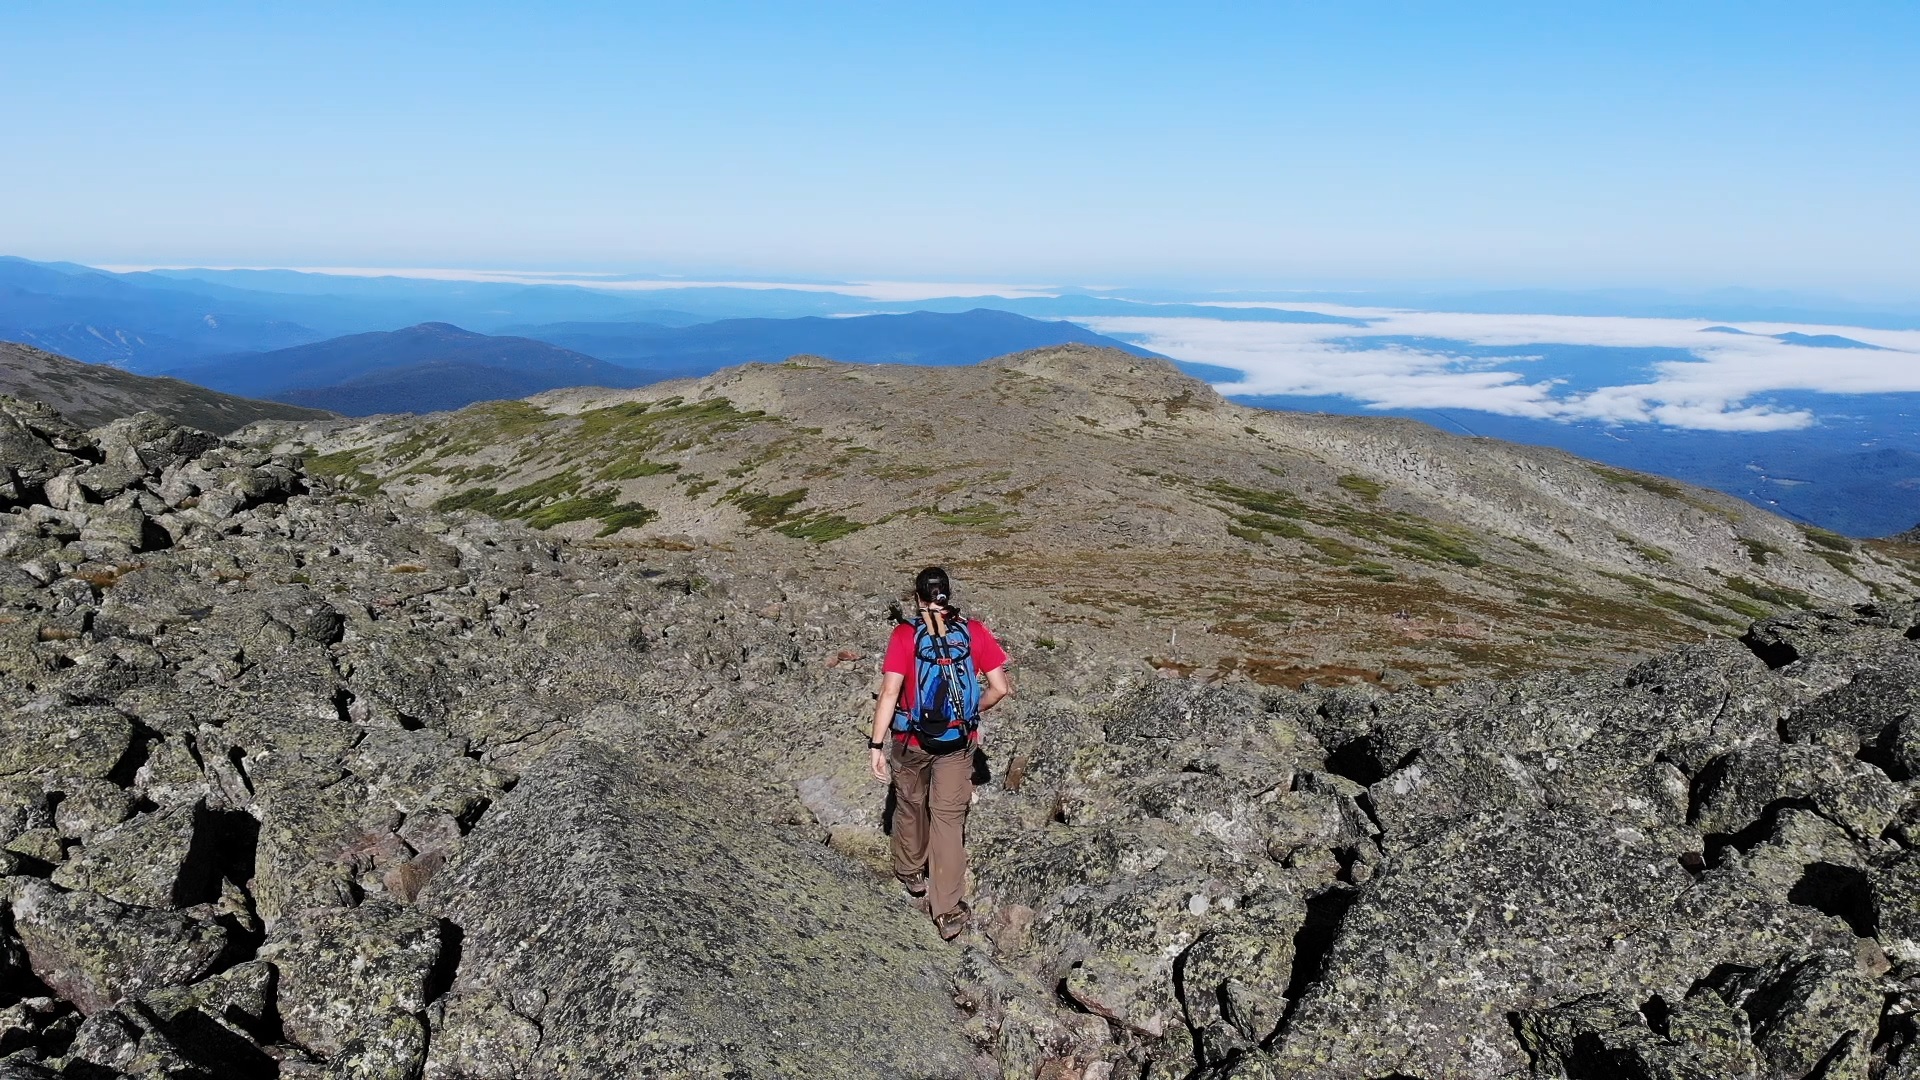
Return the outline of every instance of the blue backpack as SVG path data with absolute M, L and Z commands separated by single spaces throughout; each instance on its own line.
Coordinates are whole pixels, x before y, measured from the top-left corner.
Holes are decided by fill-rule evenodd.
M 922 748 L 937 755 L 965 748 L 976 725 L 982 690 L 972 660 L 970 636 L 965 618 L 956 614 L 947 620 L 945 638 L 938 636 L 924 620 L 914 620 L 915 686 L 914 701 L 902 704 L 895 717 L 895 728 L 915 735 Z

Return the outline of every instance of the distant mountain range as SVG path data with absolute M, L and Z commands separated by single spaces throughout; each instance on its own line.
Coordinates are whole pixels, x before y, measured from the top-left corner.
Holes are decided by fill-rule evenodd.
M 1840 335 L 1826 334 L 1811 335 L 1792 331 L 1769 335 L 1761 335 L 1729 326 L 1718 325 L 1704 328 L 1701 332 L 1748 336 L 1770 337 L 1781 342 L 1806 347 L 1862 349 L 1888 351 L 1883 347 Z
M 959 314 L 919 313 L 834 319 L 817 318 L 728 320 L 680 328 L 641 323 L 565 323 L 525 328 L 525 335 L 492 336 L 435 321 L 397 331 L 357 334 L 275 350 L 218 357 L 170 371 L 170 375 L 222 391 L 325 409 L 350 415 L 453 410 L 478 401 L 518 398 L 561 387 L 586 386 L 629 388 L 669 378 L 703 375 L 744 362 L 781 360 L 797 354 L 816 354 L 854 362 L 891 362 L 938 366 L 966 364 L 1024 349 L 1070 343 L 1105 345 L 1145 356 L 1155 355 L 1065 322 L 1043 322 L 1010 313 L 983 309 Z
M 1756 335 L 1799 346 L 1841 350 L 1881 350 L 1867 341 L 1817 330 L 1830 326 L 1920 329 L 1920 306 L 1877 306 L 1789 294 L 1726 290 L 1688 295 L 1655 290 L 1444 292 L 1199 293 L 1062 288 L 1054 296 L 934 298 L 910 303 L 869 299 L 820 283 L 781 287 L 678 284 L 634 278 L 591 279 L 595 286 L 355 276 L 279 270 L 166 270 L 114 273 L 78 265 L 0 257 L 0 338 L 141 374 L 175 373 L 229 392 L 355 413 L 434 411 L 581 383 L 618 387 L 706 374 L 732 364 L 809 352 L 842 360 L 944 365 L 1073 341 L 1141 352 L 1164 337 L 1141 331 L 1156 318 L 1368 327 L 1374 348 L 1426 348 L 1498 363 L 1522 357 L 1528 379 L 1554 379 L 1564 392 L 1610 386 L 1649 366 L 1694 358 L 1684 348 L 1594 347 L 1544 341 L 1505 345 L 1381 336 L 1371 307 L 1438 311 L 1698 318 L 1708 334 L 1751 334 L 1727 323 L 1803 323 L 1806 331 Z M 1920 522 L 1920 481 L 1898 453 L 1920 453 L 1920 394 L 1817 395 L 1777 393 L 1757 403 L 1815 413 L 1819 423 L 1803 431 L 1726 433 L 1493 416 L 1460 410 L 1397 410 L 1441 425 L 1561 448 L 1619 465 L 1679 477 L 1851 535 L 1879 535 Z M 1340 398 L 1275 397 L 1256 402 L 1277 409 L 1379 412 Z M 1182 371 L 1214 382 L 1236 381 L 1236 369 L 1182 361 Z M 1104 337 L 1059 319 L 1115 318 Z M 1274 303 L 1343 305 L 1320 312 L 1265 306 Z M 1856 354 L 1900 362 L 1900 352 Z M 1328 342 L 1355 349 L 1359 339 Z M 440 330 L 394 331 L 431 324 Z
M 843 318 L 731 319 L 680 328 L 638 323 L 564 323 L 510 328 L 512 332 L 590 354 L 610 362 L 676 377 L 705 375 L 736 363 L 778 360 L 801 353 L 858 363 L 906 363 L 932 367 L 969 364 L 1000 355 L 1064 343 L 1102 344 L 1145 356 L 1159 355 L 1067 322 L 1042 321 L 1003 310 L 975 308 L 955 313 L 925 311 Z
M 50 405 L 80 426 L 90 427 L 144 410 L 154 411 L 178 423 L 223 434 L 262 419 L 300 420 L 326 418 L 328 414 L 315 409 L 231 396 L 175 379 L 139 376 L 103 365 L 89 364 L 24 345 L 0 341 L 0 393 Z
M 273 351 L 220 357 L 172 372 L 177 377 L 230 393 L 267 398 L 357 415 L 456 408 L 476 401 L 520 397 L 565 386 L 631 387 L 652 380 L 644 375 L 565 348 L 527 338 L 488 336 L 436 321 L 396 331 L 358 334 Z

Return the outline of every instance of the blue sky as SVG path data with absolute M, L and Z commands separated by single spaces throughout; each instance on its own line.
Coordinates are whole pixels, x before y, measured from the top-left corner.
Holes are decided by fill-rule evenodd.
M 1920 280 L 1920 4 L 1519 4 L 969 5 L 12 3 L 0 6 L 0 252 L 81 262 L 622 269 L 694 273 L 1274 288 L 1380 284 L 1754 286 L 1913 297 Z

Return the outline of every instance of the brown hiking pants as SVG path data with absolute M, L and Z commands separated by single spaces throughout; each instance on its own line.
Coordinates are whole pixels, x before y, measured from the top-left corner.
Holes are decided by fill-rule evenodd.
M 891 851 L 894 874 L 903 881 L 912 881 L 926 873 L 930 914 L 938 916 L 959 910 L 966 891 L 966 862 L 964 828 L 973 790 L 971 749 L 935 756 L 901 739 L 894 739 L 888 755 L 896 801 L 891 825 Z

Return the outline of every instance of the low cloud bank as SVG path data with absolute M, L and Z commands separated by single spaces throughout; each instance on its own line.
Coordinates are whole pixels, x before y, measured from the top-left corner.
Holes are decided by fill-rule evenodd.
M 1808 427 L 1817 420 L 1810 410 L 1777 408 L 1752 399 L 1769 393 L 1793 391 L 1840 394 L 1920 392 L 1920 332 L 1769 323 L 1739 324 L 1747 334 L 1704 333 L 1710 321 L 1645 318 L 1467 314 L 1311 305 L 1273 305 L 1369 319 L 1365 328 L 1304 323 L 1233 322 L 1201 318 L 1105 317 L 1076 320 L 1103 334 L 1119 334 L 1170 357 L 1238 370 L 1240 381 L 1214 384 L 1225 395 L 1343 396 L 1382 410 L 1466 409 L 1539 419 L 1642 423 L 1715 431 L 1774 431 Z M 1475 346 L 1515 348 L 1556 345 L 1683 350 L 1687 358 L 1623 367 L 1617 384 L 1573 391 L 1560 378 L 1528 376 L 1529 355 L 1486 357 L 1369 338 L 1438 339 Z M 1880 349 L 1829 348 L 1780 341 L 1770 335 L 1789 332 L 1848 337 Z

